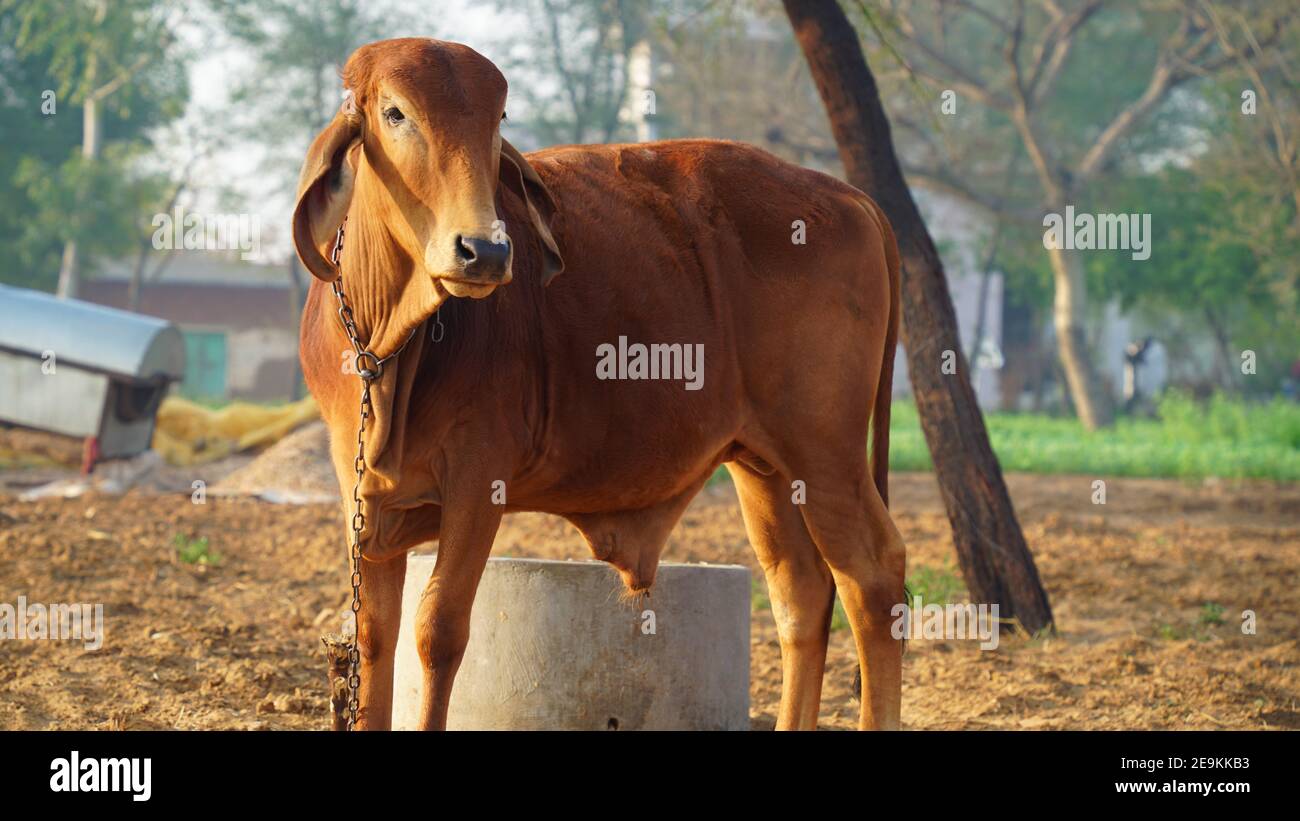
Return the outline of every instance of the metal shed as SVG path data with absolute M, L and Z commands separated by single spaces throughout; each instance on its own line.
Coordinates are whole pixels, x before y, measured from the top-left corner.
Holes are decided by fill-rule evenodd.
M 74 300 L 59 299 L 45 293 L 0 285 L 0 420 L 65 435 L 98 439 L 98 454 L 105 458 L 130 456 L 150 448 L 156 411 L 171 382 L 182 379 L 185 365 L 185 341 L 176 326 L 163 320 Z

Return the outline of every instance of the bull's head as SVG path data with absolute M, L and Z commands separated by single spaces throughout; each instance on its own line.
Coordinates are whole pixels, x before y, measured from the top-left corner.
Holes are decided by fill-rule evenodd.
M 349 216 L 345 260 L 365 259 L 357 278 L 348 278 L 366 329 L 389 338 L 421 321 L 450 296 L 483 298 L 511 280 L 514 243 L 536 239 L 541 249 L 541 274 L 544 283 L 564 268 L 550 227 L 556 205 L 538 175 L 518 151 L 500 136 L 507 90 L 505 79 L 491 62 L 465 45 L 414 38 L 371 43 L 354 52 L 343 71 L 347 97 L 331 124 L 313 141 L 301 174 L 293 222 L 294 243 L 307 269 L 326 282 L 340 275 L 328 258 L 339 225 Z M 503 224 L 494 203 L 499 182 L 515 192 L 527 206 L 527 226 Z M 395 342 L 372 339 L 371 348 L 381 353 Z

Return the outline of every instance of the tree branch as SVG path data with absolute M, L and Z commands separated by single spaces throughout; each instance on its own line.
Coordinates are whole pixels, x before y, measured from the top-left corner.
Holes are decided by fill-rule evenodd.
M 1033 68 L 1030 72 L 1027 87 L 1027 96 L 1032 106 L 1037 107 L 1052 89 L 1072 49 L 1077 31 L 1101 8 L 1106 0 L 1090 0 L 1070 14 L 1064 14 L 1054 2 L 1047 2 L 1047 6 L 1055 16 L 1053 21 L 1047 28 L 1039 45 L 1035 51 Z
M 911 74 L 924 79 L 941 88 L 952 88 L 993 109 L 1005 112 L 1011 107 L 1008 100 L 992 91 L 989 85 L 974 74 L 951 60 L 926 39 L 911 23 L 907 16 L 897 12 L 893 17 L 900 34 L 931 62 L 947 72 L 947 76 L 940 76 L 927 67 L 922 66 L 900 54 L 894 54 Z
M 1162 52 L 1155 65 L 1147 86 L 1141 95 L 1118 113 L 1114 119 L 1105 127 L 1089 149 L 1085 152 L 1076 169 L 1075 182 L 1083 182 L 1094 176 L 1105 164 L 1123 136 L 1160 103 L 1175 83 L 1177 75 L 1166 54 Z
M 1030 223 L 1038 223 L 1042 217 L 1042 209 L 1012 208 L 1003 198 L 992 199 L 982 194 L 956 178 L 940 170 L 903 163 L 903 169 L 909 183 L 933 192 L 955 197 L 998 219 L 1006 219 Z

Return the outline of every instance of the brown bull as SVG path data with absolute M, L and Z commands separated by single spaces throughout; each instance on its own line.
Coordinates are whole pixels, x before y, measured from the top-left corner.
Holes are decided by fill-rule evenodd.
M 303 371 L 329 426 L 334 460 L 351 516 L 361 379 L 345 365 L 351 348 L 327 283 L 341 275 L 361 342 L 380 359 L 397 353 L 373 384 L 375 414 L 366 434 L 365 525 L 358 641 L 361 656 L 360 727 L 388 727 L 406 550 L 437 538 L 439 559 L 418 608 L 418 650 L 424 666 L 422 727 L 444 728 L 452 684 L 467 643 L 472 601 L 504 512 L 541 511 L 563 516 L 582 533 L 594 555 L 616 567 L 630 591 L 649 590 L 666 537 L 686 506 L 720 464 L 726 464 L 738 490 L 749 537 L 765 573 L 782 650 L 784 680 L 777 727 L 810 729 L 816 726 L 833 598 L 839 591 L 859 650 L 863 728 L 895 728 L 899 722 L 901 644 L 891 636 L 892 607 L 903 600 L 905 547 L 886 509 L 890 388 L 899 312 L 899 264 L 894 238 L 879 208 L 860 190 L 739 143 L 705 140 L 553 148 L 523 156 L 499 136 L 508 85 L 494 64 L 466 46 L 423 38 L 369 44 L 352 54 L 343 76 L 351 97 L 311 147 L 302 172 L 293 228 L 298 253 L 316 277 L 304 311 L 301 344 Z M 328 261 L 336 233 L 346 216 L 346 238 L 338 267 Z M 869 425 L 874 417 L 873 466 L 867 460 Z

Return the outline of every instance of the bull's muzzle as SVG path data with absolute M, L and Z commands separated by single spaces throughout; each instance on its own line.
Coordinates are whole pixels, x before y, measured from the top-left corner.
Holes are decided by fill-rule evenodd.
M 456 240 L 455 257 L 460 270 L 454 278 L 477 283 L 492 284 L 502 284 L 509 282 L 511 273 L 512 247 L 508 237 L 499 243 L 487 238 L 457 235 Z

